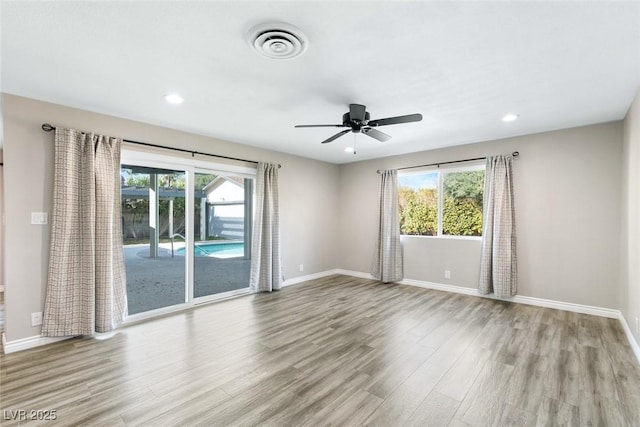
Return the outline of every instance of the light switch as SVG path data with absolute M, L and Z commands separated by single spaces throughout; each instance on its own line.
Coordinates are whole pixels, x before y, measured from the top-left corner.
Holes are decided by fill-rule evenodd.
M 48 214 L 45 212 L 32 212 L 31 215 L 31 224 L 40 225 L 46 225 L 48 222 Z

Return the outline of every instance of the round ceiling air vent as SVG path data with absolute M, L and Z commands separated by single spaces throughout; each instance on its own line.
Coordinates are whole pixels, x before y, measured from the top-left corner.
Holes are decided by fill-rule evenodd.
M 281 23 L 272 23 L 270 24 L 261 24 L 251 29 L 248 34 L 247 40 L 259 54 L 272 59 L 290 59 L 298 56 L 305 52 L 308 45 L 308 41 L 302 32 L 292 25 Z

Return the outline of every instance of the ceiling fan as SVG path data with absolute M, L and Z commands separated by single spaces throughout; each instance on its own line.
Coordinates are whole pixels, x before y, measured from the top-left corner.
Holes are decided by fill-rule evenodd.
M 329 143 L 342 136 L 350 132 L 357 133 L 362 133 L 379 141 L 383 142 L 391 139 L 391 136 L 375 129 L 376 127 L 397 124 L 422 121 L 422 116 L 420 113 L 373 120 L 370 120 L 370 114 L 366 110 L 366 106 L 358 104 L 349 104 L 349 111 L 343 115 L 342 124 L 328 125 L 296 125 L 295 128 L 320 127 L 344 127 L 349 128 L 334 135 L 323 141 L 322 144 Z

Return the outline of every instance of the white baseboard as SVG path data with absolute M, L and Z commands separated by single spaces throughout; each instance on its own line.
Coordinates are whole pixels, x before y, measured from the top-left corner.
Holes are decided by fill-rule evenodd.
M 405 279 L 398 283 L 434 289 L 493 299 L 506 301 L 523 304 L 556 309 L 617 319 L 619 315 L 619 310 L 610 309 L 592 306 L 563 302 L 552 300 L 517 295 L 512 298 L 505 298 L 507 299 L 497 298 L 492 295 L 480 295 L 477 289 L 469 288 L 458 286 L 435 283 L 410 279 Z
M 4 353 L 7 354 L 41 346 L 68 339 L 73 337 L 51 337 L 35 336 L 6 342 L 4 332 L 2 335 Z M 196 305 L 185 307 L 171 307 L 167 308 L 166 312 L 159 313 L 160 310 L 154 312 L 152 316 L 146 316 L 142 312 L 140 316 L 136 315 L 130 316 L 123 322 L 123 326 L 127 326 L 138 322 L 146 320 L 150 317 L 182 311 L 195 307 Z M 292 285 L 340 273 L 335 270 L 326 271 L 298 277 L 287 280 L 283 283 L 283 287 Z M 204 303 L 210 303 L 215 301 L 209 301 Z
M 35 336 L 6 342 L 3 333 L 3 349 L 5 354 L 16 352 L 49 344 L 61 341 L 72 338 L 74 338 L 70 336 L 64 337 L 51 337 Z
M 375 280 L 375 277 L 368 273 L 359 272 L 350 270 L 338 269 L 336 269 L 336 274 L 340 274 L 350 276 L 367 279 Z
M 336 269 L 332 269 L 334 270 L 329 270 L 325 271 L 297 277 L 285 280 L 282 285 L 284 287 L 293 285 L 308 281 L 325 277 L 332 275 L 338 274 L 342 274 Z
M 626 335 L 635 355 L 640 363 L 640 347 L 636 341 L 622 313 L 618 310 L 564 302 L 524 296 L 517 296 L 505 300 L 511 302 L 556 309 L 618 319 L 621 323 Z M 2 339 L 4 353 L 7 354 L 68 339 L 72 337 L 48 337 L 36 336 L 7 342 L 3 332 Z M 413 286 L 493 299 L 497 298 L 485 295 L 480 295 L 476 289 L 411 279 L 403 279 L 399 284 Z M 285 280 L 282 287 L 289 286 L 337 274 L 367 279 L 375 279 L 372 274 L 342 269 L 334 269 Z
M 515 296 L 512 301 L 518 303 L 562 310 L 610 318 L 618 319 L 620 314 L 619 310 L 579 304 L 570 303 L 524 296 Z
M 398 283 L 409 285 L 458 293 L 492 299 L 507 301 L 517 303 L 561 310 L 617 319 L 620 314 L 619 310 L 605 308 L 558 301 L 532 297 L 516 295 L 512 298 L 503 299 L 490 295 L 480 295 L 477 289 L 469 288 L 458 286 L 421 281 L 410 279 L 404 279 Z
M 457 293 L 474 296 L 480 296 L 475 288 L 474 289 L 458 286 L 437 283 L 417 280 L 411 279 L 404 279 L 397 283 L 407 285 L 413 286 L 450 292 Z
M 622 313 L 618 310 L 599 307 L 531 297 L 517 295 L 511 299 L 498 299 L 516 303 L 531 305 L 568 311 L 610 318 L 618 319 L 622 325 L 630 345 L 639 363 L 640 363 L 640 347 L 636 341 Z M 490 295 L 482 295 L 478 293 L 477 289 L 410 279 L 403 279 L 399 284 L 407 285 L 456 293 L 486 298 L 497 299 Z M 355 277 L 372 279 L 374 277 L 369 274 L 361 272 L 339 269 L 338 273 Z
M 636 341 L 626 320 L 620 311 L 619 320 L 621 324 L 626 335 L 630 345 L 639 363 L 640 363 L 640 347 L 637 341 Z

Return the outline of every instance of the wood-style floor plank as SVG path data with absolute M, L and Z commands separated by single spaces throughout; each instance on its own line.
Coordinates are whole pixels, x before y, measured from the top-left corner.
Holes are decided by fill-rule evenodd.
M 453 417 L 460 402 L 437 392 L 433 391 L 425 398 L 417 409 L 412 414 L 405 424 L 406 426 L 425 427 L 432 427 L 447 426 Z
M 640 426 L 640 367 L 617 320 L 406 286 L 382 284 L 376 281 L 336 275 L 289 287 L 279 292 L 236 298 L 122 328 L 109 339 L 78 338 L 0 357 L 0 405 L 1 425 L 34 425 L 185 426 L 189 425 L 254 426 L 378 425 L 383 426 L 575 426 L 579 425 Z M 55 421 L 21 421 L 11 416 L 21 410 L 56 410 Z
M 557 426 L 576 427 L 580 426 L 579 411 L 578 407 L 574 406 L 562 401 L 547 397 L 545 397 L 539 408 L 537 415 L 537 425 L 541 427 L 550 427 Z

